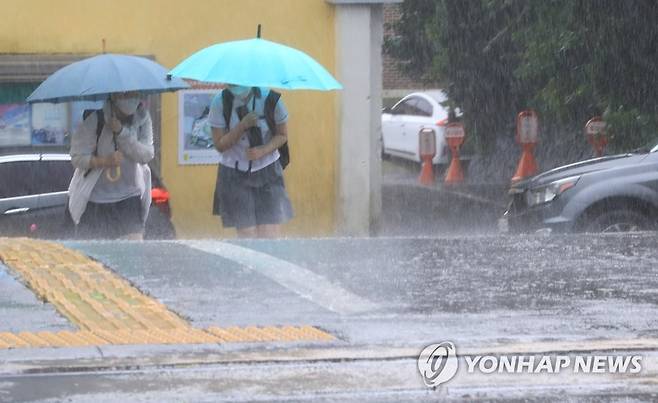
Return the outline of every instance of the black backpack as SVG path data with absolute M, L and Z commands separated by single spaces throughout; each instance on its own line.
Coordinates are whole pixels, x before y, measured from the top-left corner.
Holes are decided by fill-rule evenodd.
M 281 96 L 281 94 L 271 89 L 265 100 L 264 111 L 266 122 L 272 136 L 274 136 L 276 132 L 276 124 L 274 114 L 276 105 Z M 230 127 L 231 114 L 233 106 L 234 94 L 226 88 L 222 92 L 222 99 L 223 113 L 227 129 Z M 287 167 L 290 161 L 288 142 L 287 142 L 278 148 L 280 155 L 279 161 L 283 169 Z M 263 144 L 260 136 L 248 135 L 251 147 Z M 259 88 L 254 88 L 255 95 L 259 95 Z

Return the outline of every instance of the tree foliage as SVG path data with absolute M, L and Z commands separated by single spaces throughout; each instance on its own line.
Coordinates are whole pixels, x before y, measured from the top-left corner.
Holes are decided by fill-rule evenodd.
M 452 101 L 463 110 L 470 136 L 474 135 L 483 151 L 492 151 L 497 137 L 510 135 L 514 128 L 514 119 L 519 110 L 533 107 L 540 115 L 544 141 L 566 141 L 581 140 L 584 123 L 593 115 L 603 115 L 608 123 L 613 147 L 619 149 L 636 147 L 658 137 L 658 8 L 658 2 L 650 0 L 406 0 L 401 5 L 402 18 L 394 24 L 396 35 L 385 40 L 385 51 L 402 61 L 402 67 L 411 77 L 441 82 Z

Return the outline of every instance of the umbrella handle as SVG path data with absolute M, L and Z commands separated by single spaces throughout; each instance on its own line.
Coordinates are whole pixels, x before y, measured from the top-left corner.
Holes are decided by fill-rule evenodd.
M 107 168 L 105 171 L 106 178 L 111 182 L 115 182 L 119 180 L 121 176 L 121 171 L 120 166 L 116 166 L 118 167 L 114 167 L 115 173 L 113 176 L 112 171 L 113 168 Z

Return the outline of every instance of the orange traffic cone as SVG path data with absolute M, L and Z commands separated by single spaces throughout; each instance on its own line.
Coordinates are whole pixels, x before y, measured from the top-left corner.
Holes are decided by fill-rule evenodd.
M 518 181 L 523 179 L 527 177 L 533 176 L 537 171 L 537 165 L 533 153 L 535 145 L 534 143 L 522 143 L 522 153 L 516 172 L 512 178 L 512 182 Z
M 444 183 L 448 185 L 457 184 L 463 182 L 464 178 L 463 172 L 459 156 L 459 146 L 455 146 L 451 145 L 450 148 L 451 148 L 452 158 L 444 180 Z
M 423 160 L 420 174 L 419 179 L 420 184 L 427 186 L 431 186 L 434 182 L 434 175 L 432 163 L 432 155 L 425 155 L 421 158 Z
M 608 143 L 606 132 L 606 124 L 601 116 L 595 116 L 589 120 L 585 126 L 585 132 L 586 138 L 589 144 L 593 147 L 596 157 L 602 157 L 604 153 L 606 147 Z
M 592 145 L 596 157 L 602 157 L 605 151 L 605 149 L 608 143 L 607 141 L 607 137 L 604 135 L 599 135 L 597 136 L 592 136 L 588 138 L 590 145 Z

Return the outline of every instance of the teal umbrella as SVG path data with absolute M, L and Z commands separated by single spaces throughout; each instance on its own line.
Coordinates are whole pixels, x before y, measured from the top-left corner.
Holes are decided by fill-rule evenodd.
M 28 103 L 45 102 L 62 102 L 86 100 L 94 101 L 107 99 L 110 93 L 130 92 L 135 91 L 146 94 L 174 91 L 190 87 L 182 79 L 169 77 L 166 68 L 155 62 L 146 58 L 137 56 L 117 54 L 101 54 L 68 65 L 58 70 L 46 79 L 27 99 Z
M 232 84 L 253 87 L 263 87 L 294 90 L 300 89 L 321 90 L 333 90 L 342 89 L 341 84 L 319 63 L 302 51 L 260 38 L 260 26 L 258 38 L 220 43 L 201 50 L 188 57 L 169 72 L 172 76 L 204 82 L 211 82 Z

